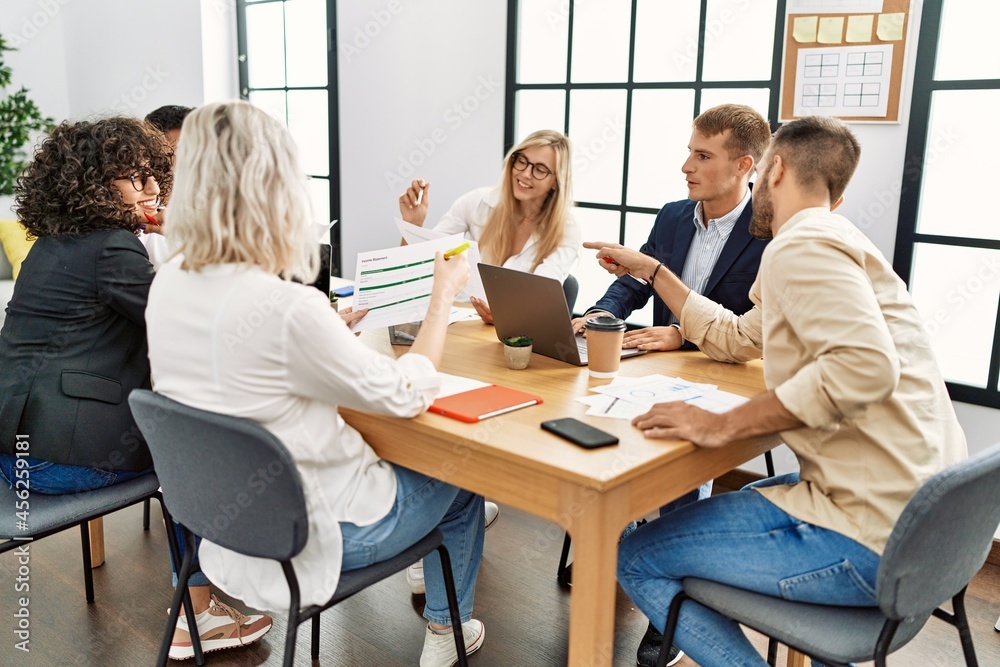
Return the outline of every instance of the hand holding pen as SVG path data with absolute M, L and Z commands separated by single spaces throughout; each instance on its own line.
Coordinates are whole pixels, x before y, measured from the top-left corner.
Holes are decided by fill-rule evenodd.
M 402 219 L 415 225 L 422 226 L 427 214 L 429 203 L 428 195 L 430 184 L 422 179 L 413 180 L 410 186 L 399 198 L 399 206 Z
M 147 222 L 139 227 L 146 233 L 150 234 L 154 233 L 159 234 L 163 233 L 164 220 L 165 209 L 159 209 L 155 216 L 143 211 L 143 214 Z
M 449 255 L 454 258 L 470 246 L 467 242 L 446 252 L 439 252 L 435 254 L 434 269 L 434 278 L 432 290 L 450 305 L 454 299 L 465 287 L 468 281 L 470 270 L 469 261 L 449 261 Z

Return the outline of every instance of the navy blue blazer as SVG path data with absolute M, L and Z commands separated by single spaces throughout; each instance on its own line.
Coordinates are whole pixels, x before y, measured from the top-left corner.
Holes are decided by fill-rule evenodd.
M 756 239 L 748 232 L 752 206 L 751 201 L 736 222 L 705 287 L 704 295 L 737 314 L 743 314 L 752 308 L 749 292 L 755 279 L 767 241 Z M 694 234 L 693 216 L 696 202 L 689 200 L 667 203 L 659 212 L 647 241 L 639 251 L 655 258 L 680 277 Z M 615 281 L 592 309 L 601 309 L 624 319 L 633 312 L 644 307 L 651 295 L 654 299 L 653 314 L 653 326 L 664 326 L 668 324 L 670 311 L 651 286 L 642 284 L 627 275 Z

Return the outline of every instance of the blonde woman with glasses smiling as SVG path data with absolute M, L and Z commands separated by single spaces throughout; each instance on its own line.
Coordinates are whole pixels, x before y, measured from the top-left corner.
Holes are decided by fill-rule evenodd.
M 478 241 L 484 262 L 554 278 L 563 284 L 576 264 L 582 240 L 580 229 L 572 217 L 571 166 L 571 149 L 569 139 L 561 133 L 550 130 L 540 130 L 529 135 L 509 151 L 505 158 L 500 184 L 476 189 L 459 198 L 434 229 L 448 234 L 464 233 L 470 240 Z M 418 178 L 398 199 L 403 220 L 419 226 L 423 225 L 428 212 L 430 183 Z M 488 303 L 472 297 L 472 303 L 485 323 L 493 323 Z

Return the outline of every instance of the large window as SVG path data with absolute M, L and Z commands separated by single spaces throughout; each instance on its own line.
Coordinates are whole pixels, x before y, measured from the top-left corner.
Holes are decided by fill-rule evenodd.
M 339 217 L 339 158 L 338 154 L 336 60 L 331 36 L 335 34 L 336 2 L 324 0 L 238 0 L 237 9 L 241 97 L 261 108 L 287 125 L 298 146 L 302 165 L 309 177 L 308 183 L 316 222 L 325 224 Z M 333 274 L 340 276 L 339 226 L 330 229 L 333 248 Z
M 680 166 L 686 157 L 692 119 L 703 110 L 722 103 L 742 103 L 756 108 L 776 126 L 785 0 L 513 0 L 509 2 L 507 88 L 505 143 L 507 149 L 532 131 L 548 128 L 564 131 L 574 144 L 573 174 L 576 215 L 588 240 L 613 240 L 637 249 L 646 239 L 662 204 L 688 196 Z M 603 294 L 609 283 L 608 275 L 585 256 L 575 271 L 581 285 L 577 306 L 587 308 Z M 651 325 L 652 304 L 630 317 L 632 324 Z
M 1000 219 L 991 200 L 997 184 L 991 160 L 1000 153 L 1000 134 L 996 129 L 996 111 L 1000 106 L 1000 50 L 982 47 L 993 39 L 993 27 L 1000 22 L 1000 5 L 992 0 L 927 0 L 923 6 L 894 261 L 894 268 L 907 282 L 929 333 L 933 348 L 953 399 L 1000 408 L 1000 356 L 997 344 L 1000 327 Z

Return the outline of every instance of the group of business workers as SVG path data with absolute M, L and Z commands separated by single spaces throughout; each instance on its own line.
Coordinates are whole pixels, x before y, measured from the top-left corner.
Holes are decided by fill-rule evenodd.
M 48 467 L 88 475 L 85 487 L 107 484 L 149 468 L 149 459 L 126 416 L 128 390 L 149 384 L 106 362 L 127 350 L 133 368 L 147 356 L 158 392 L 195 407 L 256 419 L 281 439 L 304 474 L 310 517 L 310 542 L 294 561 L 308 604 L 329 598 L 342 571 L 390 558 L 438 524 L 453 557 L 467 652 L 481 648 L 486 628 L 471 615 L 485 527 L 483 498 L 381 460 L 337 414 L 338 405 L 396 416 L 416 416 L 436 395 L 449 305 L 467 282 L 468 264 L 436 257 L 430 309 L 410 352 L 392 361 L 359 343 L 319 292 L 290 279 L 311 282 L 318 269 L 305 188 L 294 143 L 282 125 L 248 103 L 208 104 L 188 115 L 176 153 L 175 185 L 164 229 L 179 254 L 154 273 L 133 233 L 172 179 L 161 143 L 127 123 L 65 126 L 44 142 L 18 196 L 22 221 L 39 240 L 27 258 L 0 336 L 0 361 L 6 370 L 0 384 L 0 473 L 12 481 L 19 465 L 13 434 L 46 432 L 56 421 L 94 429 L 79 448 L 71 436 L 32 451 L 38 476 Z M 724 416 L 660 406 L 634 422 L 648 437 L 684 437 L 702 446 L 717 446 L 746 435 L 781 432 L 801 462 L 800 478 L 772 479 L 768 488 L 680 504 L 622 541 L 620 580 L 653 625 L 642 646 L 653 645 L 679 578 L 692 574 L 795 599 L 830 602 L 829 591 L 810 585 L 822 571 L 851 586 L 849 604 L 872 604 L 877 557 L 895 517 L 922 481 L 964 454 L 964 441 L 906 289 L 874 247 L 843 218 L 832 215 L 861 153 L 849 130 L 835 121 L 804 119 L 784 126 L 768 148 L 768 123 L 747 107 L 722 105 L 696 118 L 684 170 L 691 201 L 665 205 L 641 252 L 602 242 L 586 242 L 619 279 L 594 309 L 624 316 L 654 296 L 656 325 L 625 343 L 665 351 L 692 342 L 715 358 L 738 362 L 763 355 L 769 392 Z M 543 143 L 515 147 L 505 159 L 499 194 L 474 194 L 466 204 L 486 223 L 469 224 L 468 234 L 483 237 L 485 262 L 525 262 L 528 270 L 546 270 L 546 259 L 575 244 L 568 153 Z M 685 650 L 702 665 L 764 664 L 735 625 L 695 605 L 685 606 L 671 663 Z M 256 607 L 282 609 L 289 599 L 273 564 L 248 559 L 205 542 L 200 565 L 213 582 Z M 423 667 L 454 664 L 457 659 L 436 555 L 427 566 Z M 257 640 L 271 625 L 267 616 L 249 616 L 213 603 L 196 625 L 203 637 L 223 634 L 223 649 Z M 758 521 L 760 534 L 789 533 L 767 549 L 732 537 L 733 521 Z M 97 359 L 80 353 L 98 347 L 94 318 L 121 331 L 117 347 Z M 231 335 L 263 302 L 270 311 L 250 338 Z M 418 182 L 399 204 L 418 208 L 427 201 L 427 183 Z M 97 281 L 65 272 L 69 255 Z M 135 150 L 103 151 L 111 133 Z M 758 174 L 754 205 L 747 185 L 754 169 Z M 81 157 L 95 169 L 74 172 Z M 766 252 L 764 239 L 779 234 Z M 649 284 L 642 289 L 625 272 Z

